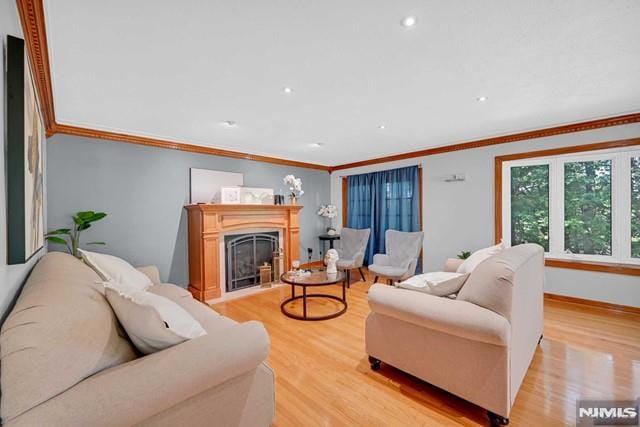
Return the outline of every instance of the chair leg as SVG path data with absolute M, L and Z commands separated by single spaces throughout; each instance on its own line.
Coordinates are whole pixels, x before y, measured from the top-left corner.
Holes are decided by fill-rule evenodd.
M 379 276 L 375 276 L 374 281 L 374 283 L 377 283 L 378 281 Z
M 509 419 L 505 417 L 501 416 L 490 411 L 488 411 L 488 416 L 490 423 L 491 426 L 504 426 L 509 424 Z
M 351 271 L 352 270 L 348 269 L 346 271 L 347 287 L 350 288 L 351 278 Z
M 362 281 L 366 281 L 366 280 L 365 276 L 361 267 L 358 268 L 358 269 L 362 279 Z

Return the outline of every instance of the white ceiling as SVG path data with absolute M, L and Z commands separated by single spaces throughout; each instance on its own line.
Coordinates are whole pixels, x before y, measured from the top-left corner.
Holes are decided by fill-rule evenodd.
M 218 1 L 45 0 L 47 30 L 57 122 L 331 165 L 531 129 L 640 111 L 640 0 L 498 0 L 494 1 L 356 0 L 265 0 Z M 417 25 L 411 29 L 400 25 L 403 16 L 417 16 Z M 226 119 L 238 122 L 234 129 L 224 126 Z M 485 103 L 475 101 L 480 95 L 489 97 Z M 293 88 L 291 95 L 283 92 L 285 85 Z M 310 143 L 326 144 L 318 149 Z

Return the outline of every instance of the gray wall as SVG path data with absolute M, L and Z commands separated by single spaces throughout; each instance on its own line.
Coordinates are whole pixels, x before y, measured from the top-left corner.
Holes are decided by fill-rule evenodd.
M 500 155 L 559 147 L 640 137 L 640 123 L 585 132 L 575 133 L 449 153 L 338 171 L 332 174 L 332 202 L 341 207 L 341 177 L 354 174 L 418 164 L 423 166 L 424 228 L 425 235 L 424 252 L 426 271 L 440 270 L 445 260 L 464 250 L 474 250 L 491 245 L 494 241 L 494 158 Z M 640 307 L 640 281 L 639 277 L 553 268 L 546 268 L 546 292 Z M 444 182 L 445 177 L 455 173 L 466 173 L 466 182 Z
M 164 149 L 64 135 L 56 135 L 48 140 L 48 224 L 53 229 L 69 224 L 71 213 L 82 210 L 96 210 L 108 212 L 107 218 L 95 224 L 85 235 L 82 241 L 103 240 L 109 244 L 105 247 L 93 246 L 95 250 L 119 256 L 138 266 L 151 264 L 158 265 L 163 280 L 186 286 L 188 282 L 187 245 L 187 225 L 184 205 L 189 203 L 189 167 L 244 173 L 245 186 L 266 187 L 285 190 L 281 178 L 290 173 L 302 179 L 305 192 L 299 203 L 305 206 L 301 212 L 301 258 L 306 259 L 306 247 L 314 248 L 314 258 L 318 259 L 318 237 L 324 224 L 316 214 L 318 205 L 328 203 L 330 199 L 330 176 L 326 171 L 322 171 Z M 49 249 L 61 250 L 56 244 Z
M 6 200 L 5 166 L 6 142 L 6 115 L 4 110 L 6 101 L 5 61 L 6 55 L 6 35 L 22 37 L 22 31 L 15 0 L 0 0 L 0 35 L 2 39 L 3 53 L 3 59 L 0 67 L 1 71 L 0 100 L 0 135 L 2 135 L 3 149 L 0 154 L 0 201 L 0 222 L 2 228 L 0 232 L 0 319 L 4 319 L 7 309 L 11 305 L 23 283 L 36 261 L 46 251 L 42 250 L 25 264 L 8 266 L 6 263 L 7 259 L 7 252 L 6 215 L 7 211 Z M 45 175 L 46 173 L 46 152 L 45 154 Z

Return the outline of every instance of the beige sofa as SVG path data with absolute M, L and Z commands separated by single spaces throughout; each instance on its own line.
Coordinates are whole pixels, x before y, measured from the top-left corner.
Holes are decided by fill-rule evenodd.
M 543 297 L 544 263 L 542 246 L 527 244 L 510 248 L 482 262 L 474 269 L 456 298 L 439 297 L 375 283 L 370 289 L 368 297 L 371 312 L 366 321 L 366 347 L 373 370 L 378 369 L 382 361 L 487 409 L 493 424 L 506 424 L 516 396 L 542 335 L 543 327 Z M 446 269 L 455 271 L 458 263 L 449 260 Z
M 160 284 L 156 267 L 141 268 L 155 284 L 149 290 L 172 299 L 192 314 L 207 331 L 207 335 L 144 357 L 139 356 L 119 324 L 103 294 L 99 278 L 91 269 L 70 255 L 50 252 L 36 265 L 12 311 L 3 325 L 0 338 L 1 376 L 1 415 L 5 426 L 84 426 L 181 425 L 268 426 L 274 419 L 274 374 L 265 362 L 269 349 L 269 338 L 262 324 L 257 322 L 237 323 L 194 300 L 185 289 L 169 284 Z

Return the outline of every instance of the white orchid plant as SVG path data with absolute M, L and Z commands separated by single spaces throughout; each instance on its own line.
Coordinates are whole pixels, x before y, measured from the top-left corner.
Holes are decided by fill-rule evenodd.
M 333 205 L 329 204 L 330 205 L 321 205 L 316 213 L 320 216 L 326 218 L 331 219 L 335 218 L 338 214 L 337 206 Z
M 302 180 L 299 178 L 297 178 L 293 175 L 286 175 L 283 180 L 285 184 L 289 187 L 289 197 L 292 198 L 300 197 L 305 193 L 302 189 Z

